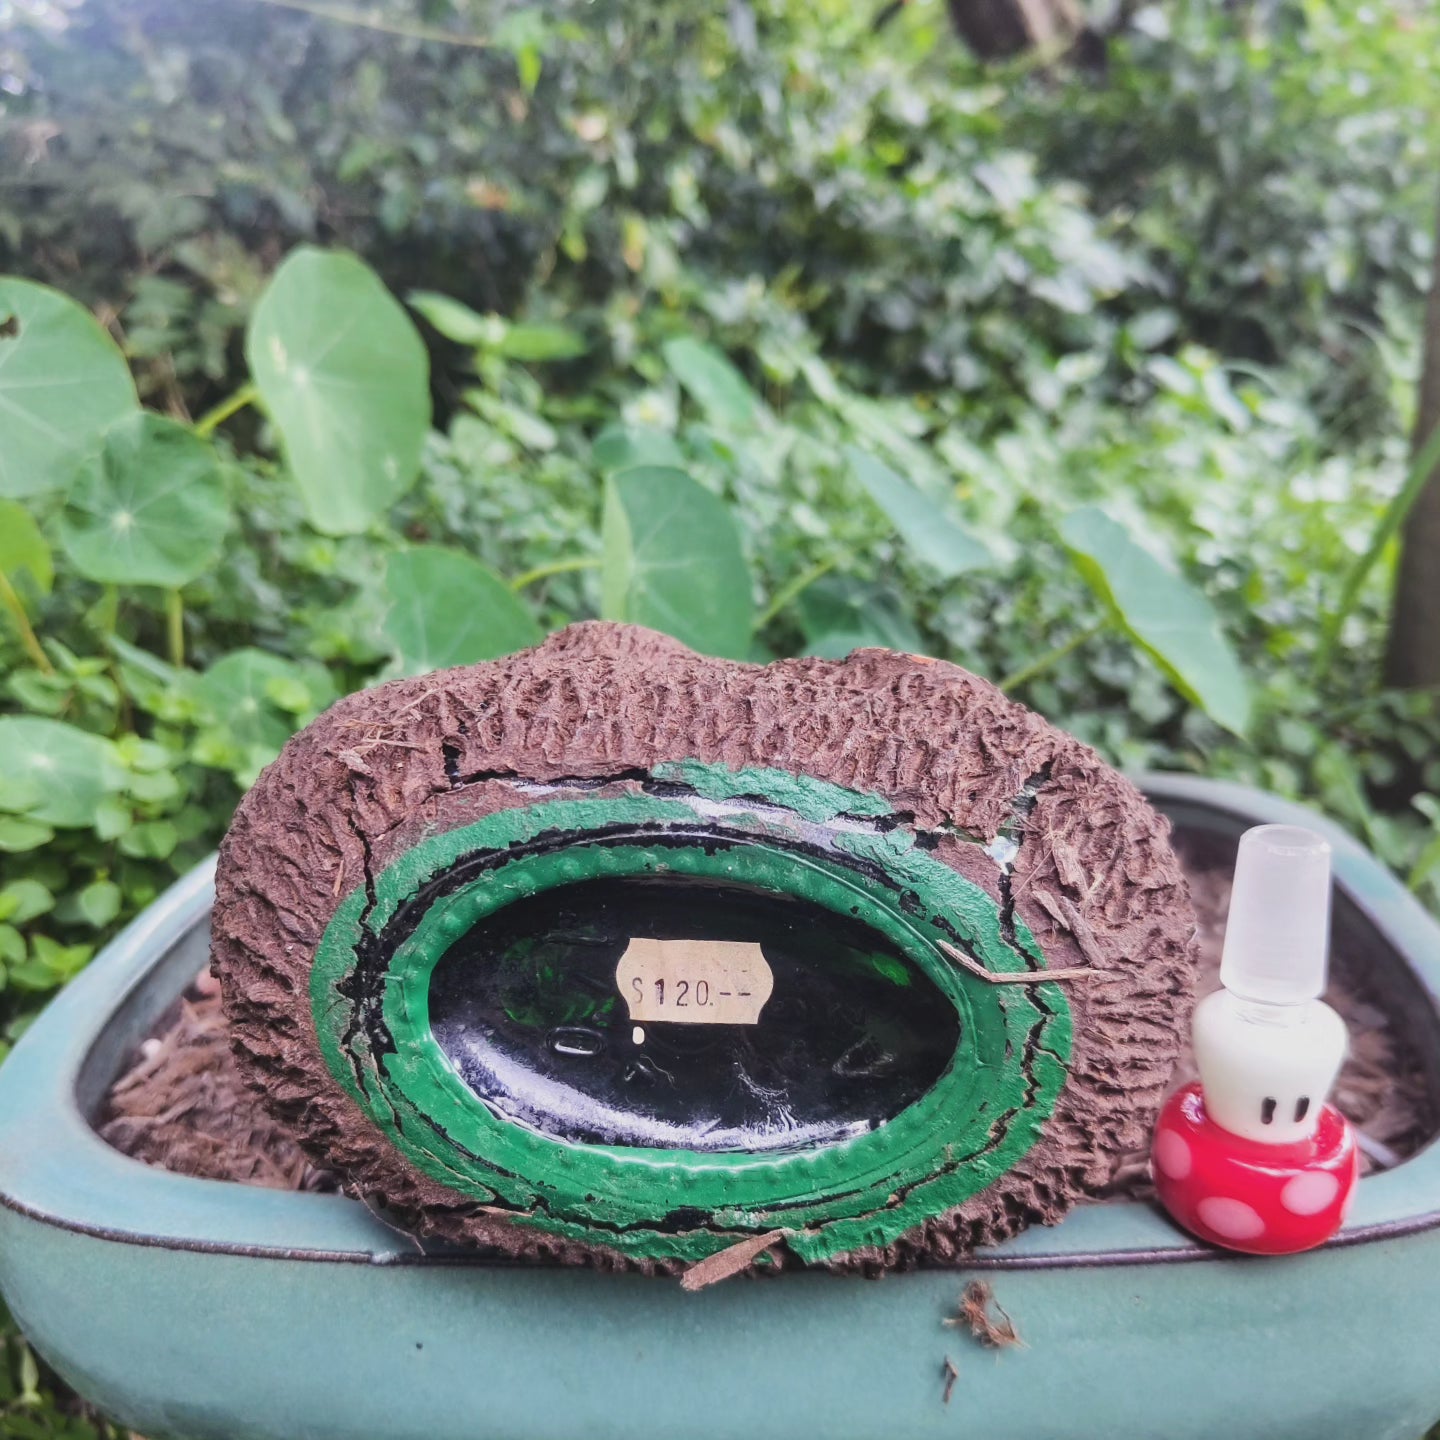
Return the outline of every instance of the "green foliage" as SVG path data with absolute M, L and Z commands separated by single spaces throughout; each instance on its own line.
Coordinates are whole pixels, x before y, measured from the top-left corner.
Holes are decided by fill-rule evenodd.
M 742 550 L 738 528 L 723 504 L 681 470 L 657 466 L 641 466 L 620 471 L 607 480 L 603 537 L 604 552 L 602 614 L 611 619 L 629 621 L 666 631 L 701 652 L 741 658 L 749 651 L 752 619 L 751 578 Z
M 312 524 L 327 535 L 362 532 L 413 484 L 430 418 L 427 357 L 412 323 L 367 266 L 353 256 L 303 248 L 288 256 L 256 306 L 247 332 L 246 353 L 260 400 L 279 431 L 286 459 L 298 483 Z
M 422 546 L 392 554 L 386 565 L 385 587 L 390 603 L 382 625 L 401 673 L 413 674 L 495 658 L 538 643 L 544 634 L 529 610 L 494 572 L 462 553 L 437 546 Z
M 95 581 L 177 587 L 189 583 L 209 569 L 219 554 L 229 516 L 218 460 L 212 449 L 187 428 L 161 416 L 135 411 L 106 429 L 98 452 L 88 458 L 68 491 L 60 528 L 60 542 L 79 575 Z
M 88 827 L 103 797 L 120 788 L 120 769 L 109 741 L 61 721 L 23 716 L 0 716 L 0 749 L 6 758 L 3 800 L 5 810 L 19 813 L 32 823 L 56 827 Z
M 1374 527 L 1364 550 L 1347 570 L 1336 607 L 1324 617 L 1321 629 L 1321 645 L 1317 662 L 1322 670 L 1329 665 L 1342 626 L 1357 604 L 1369 576 L 1394 542 L 1412 508 L 1440 464 L 1440 427 L 1436 427 L 1418 448 L 1410 463 L 1404 482 L 1389 501 Z
M 34 495 L 64 485 L 71 470 L 107 424 L 136 406 L 135 392 L 123 354 L 87 310 L 62 294 L 15 277 L 0 277 L 0 419 L 4 425 L 5 444 L 0 451 L 0 494 L 13 497 Z
M 49 594 L 53 585 L 54 574 L 51 550 L 35 520 L 19 502 L 0 499 L 0 573 L 14 590 L 19 592 L 31 587 L 37 596 Z
M 1251 701 L 1247 681 L 1222 633 L 1216 615 L 1207 600 L 1128 536 L 1124 528 L 1097 507 L 1085 506 L 1070 512 L 1060 524 L 1061 539 L 1076 558 L 1081 574 L 1112 611 L 1112 615 L 1125 632 L 1153 658 L 1181 692 L 1236 735 L 1245 735 Z
M 685 391 L 694 399 L 706 416 L 722 428 L 732 431 L 745 432 L 759 428 L 762 411 L 759 401 L 742 376 L 728 360 L 716 350 L 689 336 L 666 341 L 662 348 L 666 363 Z
M 854 471 L 876 504 L 880 507 L 916 558 L 947 581 L 969 570 L 988 567 L 993 557 L 944 507 L 902 479 L 887 466 L 858 448 L 850 447 L 846 450 Z

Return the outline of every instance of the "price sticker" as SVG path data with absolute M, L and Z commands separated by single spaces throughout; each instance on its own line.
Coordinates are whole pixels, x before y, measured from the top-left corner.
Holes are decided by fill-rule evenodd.
M 773 989 L 773 974 L 758 943 L 691 939 L 662 939 L 633 937 L 617 965 L 616 982 L 633 1022 L 754 1025 Z

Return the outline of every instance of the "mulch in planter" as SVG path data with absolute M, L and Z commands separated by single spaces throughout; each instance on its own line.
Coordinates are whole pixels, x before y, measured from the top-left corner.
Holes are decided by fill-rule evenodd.
M 243 1084 L 231 1051 L 216 980 L 204 972 L 141 1050 L 134 1064 L 112 1086 L 99 1127 L 102 1137 L 124 1153 L 183 1174 L 289 1190 L 336 1190 L 335 1178 L 314 1163 Z M 1363 957 L 1339 951 L 1334 955 L 1328 999 L 1350 1026 L 1351 1047 L 1334 1099 L 1361 1134 L 1363 1173 L 1386 1168 L 1417 1152 L 1436 1130 L 1435 1098 L 1427 1091 L 1419 1060 L 1363 986 Z M 1203 865 L 1180 835 L 1176 843 L 1188 876 L 1199 927 L 1200 961 L 1199 994 L 1216 989 L 1231 878 L 1227 868 Z M 1127 1157 L 1100 1199 L 1131 1198 L 1151 1193 L 1144 1152 Z M 1176 1073 L 1176 1082 L 1195 1078 L 1188 1045 Z

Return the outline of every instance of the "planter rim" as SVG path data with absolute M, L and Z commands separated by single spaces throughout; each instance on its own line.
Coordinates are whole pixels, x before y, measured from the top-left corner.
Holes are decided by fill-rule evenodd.
M 178 1175 L 125 1156 L 105 1143 L 87 1121 L 79 1098 L 93 1050 L 117 1010 L 140 991 L 168 954 L 205 922 L 213 899 L 214 857 L 192 870 L 127 927 L 51 1002 L 0 1068 L 0 1205 L 50 1226 L 128 1245 L 305 1261 L 405 1265 L 505 1265 L 493 1257 L 425 1245 L 386 1226 L 359 1202 L 337 1195 L 288 1192 Z M 1254 824 L 1283 820 L 1317 829 L 1333 844 L 1336 888 L 1399 950 L 1422 989 L 1433 1025 L 1440 1029 L 1440 928 L 1402 884 L 1338 825 L 1306 808 L 1239 784 L 1189 776 L 1150 774 L 1135 777 L 1152 801 L 1226 813 Z M 1190 1240 L 1149 1203 L 1121 1201 L 1077 1207 L 1055 1228 L 1032 1227 L 999 1246 L 955 1263 L 966 1271 L 1238 1260 Z M 1349 1221 L 1327 1248 L 1369 1243 L 1440 1226 L 1440 1146 L 1432 1142 L 1401 1164 L 1361 1182 Z

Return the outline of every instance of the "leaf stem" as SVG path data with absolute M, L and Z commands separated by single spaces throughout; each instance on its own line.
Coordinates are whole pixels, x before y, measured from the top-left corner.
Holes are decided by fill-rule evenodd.
M 178 668 L 185 666 L 184 619 L 184 604 L 179 587 L 167 591 L 166 604 L 169 663 Z
M 837 566 L 842 558 L 837 556 L 816 563 L 790 580 L 777 591 L 755 622 L 754 629 L 757 633 L 761 631 L 792 603 L 803 591 Z
M 54 666 L 44 651 L 29 620 L 21 601 L 4 572 L 0 569 L 0 602 L 10 614 L 16 625 L 23 648 L 36 667 L 49 676 L 55 673 Z
M 207 438 L 225 421 L 242 409 L 254 402 L 258 395 L 258 390 L 254 382 L 247 382 L 231 395 L 201 416 L 193 425 L 194 434 L 202 438 Z
M 317 3 L 313 0 L 257 0 L 260 3 L 304 13 L 329 21 L 400 37 L 475 49 L 490 49 L 493 43 L 486 37 L 453 33 L 436 27 L 420 25 L 406 25 L 384 20 L 344 6 Z
M 540 580 L 559 574 L 600 568 L 602 563 L 600 559 L 587 557 L 574 557 L 567 559 L 554 561 L 527 571 L 509 582 L 510 590 L 517 592 Z
M 1440 463 L 1440 423 L 1437 423 L 1415 455 L 1400 491 L 1391 499 L 1377 524 L 1367 548 L 1347 572 L 1338 605 L 1324 618 L 1315 663 L 1315 678 L 1317 682 L 1325 677 L 1331 665 L 1343 623 L 1353 609 L 1365 581 L 1387 546 L 1401 528 L 1409 512 Z
M 1071 653 L 1109 627 L 1112 621 L 1107 617 L 1072 635 L 1070 639 L 1009 675 L 996 682 L 997 688 L 1007 694 L 1029 683 L 1038 676 L 1052 668 Z

